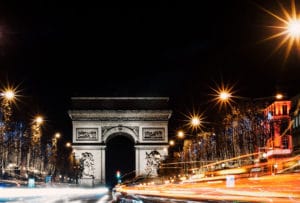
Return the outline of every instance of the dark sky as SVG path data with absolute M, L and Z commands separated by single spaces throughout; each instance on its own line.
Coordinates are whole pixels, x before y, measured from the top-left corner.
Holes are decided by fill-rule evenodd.
M 2 87 L 8 84 L 18 86 L 20 97 L 17 110 L 27 116 L 40 112 L 46 116 L 48 127 L 70 134 L 70 122 L 67 113 L 71 96 L 169 96 L 174 113 L 191 111 L 193 107 L 199 105 L 209 99 L 208 95 L 212 93 L 211 87 L 216 88 L 216 84 L 223 82 L 230 85 L 235 84 L 234 89 L 241 96 L 256 98 L 273 95 L 280 89 L 290 97 L 299 93 L 300 81 L 300 54 L 293 48 L 288 59 L 283 63 L 285 46 L 271 55 L 279 40 L 272 40 L 262 43 L 258 43 L 275 32 L 266 26 L 277 24 L 276 19 L 259 8 L 259 5 L 282 16 L 279 4 L 272 0 L 257 0 L 253 1 L 241 0 L 228 0 L 224 1 L 201 1 L 197 4 L 191 4 L 184 1 L 160 1 L 151 8 L 122 8 L 126 5 L 101 5 L 86 1 L 76 2 L 48 1 L 20 1 L 16 3 L 9 1 L 0 1 L 0 79 Z M 280 1 L 289 11 L 290 1 Z M 117 6 L 120 8 L 105 8 L 101 6 Z M 296 1 L 298 11 L 300 8 L 300 1 Z

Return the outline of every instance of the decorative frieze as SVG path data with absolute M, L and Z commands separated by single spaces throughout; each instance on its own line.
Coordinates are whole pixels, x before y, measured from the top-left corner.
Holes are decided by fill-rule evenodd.
M 68 112 L 73 121 L 168 121 L 170 117 L 171 113 L 171 111 L 167 110 L 142 110 L 140 111 L 130 110 L 80 110 L 73 110 Z

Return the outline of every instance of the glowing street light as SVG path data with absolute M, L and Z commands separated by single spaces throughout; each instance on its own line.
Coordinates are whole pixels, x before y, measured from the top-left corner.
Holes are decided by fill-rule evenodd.
M 191 121 L 191 125 L 194 127 L 196 127 L 200 125 L 200 118 L 196 116 L 194 116 Z
M 59 133 L 55 133 L 55 137 L 56 139 L 60 138 L 61 134 Z
M 272 55 L 273 54 L 286 44 L 286 48 L 284 60 L 285 62 L 288 57 L 290 53 L 293 46 L 300 48 L 300 18 L 296 10 L 295 0 L 291 0 L 291 11 L 289 12 L 280 4 L 282 15 L 275 14 L 275 13 L 268 10 L 259 6 L 261 9 L 270 15 L 277 19 L 279 24 L 270 26 L 267 27 L 269 27 L 279 31 L 263 40 L 264 41 L 273 40 L 271 39 L 281 38 L 281 39 L 275 49 L 274 48 L 271 54 Z
M 277 94 L 276 94 L 275 98 L 279 100 L 283 98 L 283 95 L 279 93 Z
M 40 129 L 42 122 L 43 124 L 43 117 L 39 116 L 37 116 L 34 120 L 32 127 L 33 139 L 34 142 L 36 143 L 40 142 L 41 132 L 41 127 Z
M 226 107 L 227 105 L 231 106 L 234 101 L 233 100 L 234 96 L 232 95 L 236 92 L 233 91 L 234 86 L 225 85 L 223 82 L 222 84 L 217 86 L 217 88 L 210 88 L 212 89 L 214 93 L 212 94 L 213 98 L 212 101 L 216 102 L 216 104 L 219 104 L 219 108 L 220 110 L 223 106 Z
M 31 162 L 30 165 L 34 168 L 40 171 L 43 171 L 44 167 L 44 157 L 42 156 L 41 143 L 41 139 L 42 133 L 41 126 L 43 122 L 43 117 L 41 116 L 36 116 L 34 119 L 31 127 L 32 131 L 31 150 L 31 155 L 29 155 L 33 158 L 29 161 Z
M 287 30 L 290 36 L 294 38 L 299 39 L 300 35 L 300 19 L 294 19 L 289 21 L 287 26 Z
M 14 99 L 15 98 L 15 94 L 13 90 L 8 89 L 7 91 L 6 89 L 6 91 L 2 93 L 2 95 L 6 100 L 10 100 L 10 101 Z
M 70 142 L 67 142 L 66 145 L 67 148 L 71 148 L 72 146 Z
M 57 141 L 61 136 L 61 134 L 57 132 L 58 133 L 55 133 L 54 137 L 52 139 L 52 144 L 56 149 L 57 145 Z
M 231 94 L 230 93 L 226 91 L 222 91 L 221 93 L 220 91 L 219 99 L 223 101 L 224 101 L 228 100 L 231 96 Z
M 15 94 L 14 90 L 9 88 L 6 88 L 1 94 L 0 92 L 1 99 L 0 106 L 0 110 L 2 113 L 2 124 L 0 127 L 0 163 L 1 167 L 0 170 L 1 170 L 0 174 L 2 174 L 3 170 L 6 166 L 4 165 L 6 165 L 4 161 L 8 157 L 5 155 L 10 153 L 9 144 L 6 142 L 5 144 L 5 133 L 9 131 L 10 129 L 10 124 L 12 113 L 12 102 L 14 102 Z
M 169 143 L 170 146 L 174 146 L 175 145 L 175 141 L 174 140 L 170 140 Z
M 10 118 L 11 114 L 12 116 L 12 111 L 11 102 L 14 102 L 15 96 L 15 91 L 13 89 L 7 88 L 9 89 L 6 89 L 0 94 L 3 99 L 1 103 L 1 109 L 4 117 L 4 121 L 7 123 L 9 122 Z
M 39 116 L 37 116 L 35 120 L 38 125 L 42 124 L 43 122 L 43 117 Z
M 58 149 L 57 144 L 58 140 L 61 136 L 61 134 L 57 132 L 57 134 L 56 132 L 52 139 L 52 155 L 50 161 L 51 161 L 49 166 L 50 171 L 54 174 L 56 173 L 56 167 L 58 160 L 57 162 L 58 156 Z
M 182 130 L 178 131 L 177 136 L 177 137 L 182 138 L 184 138 L 184 133 Z

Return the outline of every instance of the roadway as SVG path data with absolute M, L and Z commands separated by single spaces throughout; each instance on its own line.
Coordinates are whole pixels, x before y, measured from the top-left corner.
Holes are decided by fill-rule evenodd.
M 300 202 L 300 173 L 293 173 L 291 174 L 285 174 L 256 177 L 235 179 L 233 183 L 228 184 L 227 180 L 220 178 L 215 180 L 211 180 L 199 182 L 189 182 L 178 184 L 174 184 L 170 183 L 157 185 L 153 184 L 143 184 L 132 186 L 128 186 L 122 185 L 116 188 L 119 193 L 137 197 L 142 199 L 149 198 L 159 198 L 183 200 L 203 202 L 213 201 L 217 202 L 228 201 L 253 202 L 276 202 L 280 203 L 291 202 Z
M 112 201 L 111 192 L 105 187 L 100 187 L 88 188 L 69 186 L 65 184 L 58 185 L 49 185 L 47 186 L 30 188 L 26 187 L 0 187 L 0 202 L 4 202 L 11 203 L 9 202 L 18 203 L 41 203 L 39 202 L 48 203 L 66 202 L 83 203 L 107 203 Z

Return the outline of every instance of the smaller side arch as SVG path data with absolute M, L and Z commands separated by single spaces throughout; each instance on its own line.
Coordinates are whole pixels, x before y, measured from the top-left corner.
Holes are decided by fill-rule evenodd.
M 108 140 L 111 135 L 115 135 L 121 133 L 125 135 L 129 135 L 129 137 L 135 142 L 133 143 L 137 143 L 138 141 L 138 136 L 134 130 L 129 127 L 125 126 L 116 126 L 114 127 L 113 127 L 108 130 L 102 135 L 103 137 L 103 142 L 106 143 L 107 143 Z

